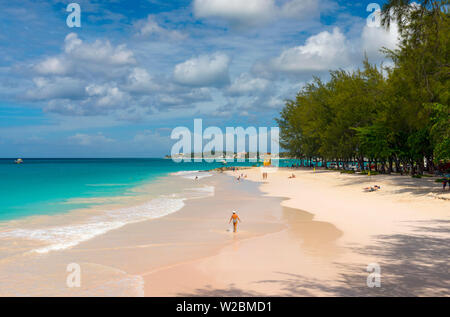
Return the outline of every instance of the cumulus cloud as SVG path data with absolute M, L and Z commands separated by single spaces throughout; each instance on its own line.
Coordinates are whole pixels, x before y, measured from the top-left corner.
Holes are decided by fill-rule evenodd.
M 228 94 L 237 96 L 240 95 L 246 95 L 263 91 L 269 86 L 270 82 L 269 80 L 262 78 L 256 78 L 247 73 L 243 73 L 238 77 L 237 77 L 227 89 Z
M 273 28 L 272 32 L 281 35 L 275 39 L 256 36 L 252 33 L 247 33 L 243 36 L 225 32 L 223 39 L 212 38 L 218 33 L 207 29 L 204 25 L 190 28 L 196 38 L 188 38 L 178 30 L 174 30 L 160 21 L 175 21 L 171 15 L 148 16 L 134 23 L 127 45 L 120 45 L 107 39 L 87 40 L 74 33 L 68 34 L 62 44 L 61 52 L 27 64 L 27 75 L 31 75 L 18 90 L 21 96 L 42 104 L 45 111 L 71 116 L 113 115 L 114 119 L 127 120 L 141 120 L 154 115 L 178 114 L 169 110 L 182 108 L 186 117 L 186 108 L 208 114 L 219 104 L 232 105 L 220 113 L 228 115 L 232 111 L 251 114 L 254 109 L 278 110 L 282 106 L 284 98 L 292 98 L 298 90 L 298 80 L 309 80 L 314 75 L 322 75 L 330 69 L 357 67 L 362 58 L 364 49 L 371 58 L 382 46 L 393 48 L 396 29 L 387 32 L 381 29 L 360 26 L 361 33 L 353 37 L 337 28 L 310 35 L 303 42 L 291 42 L 295 30 L 290 27 L 298 22 L 288 19 L 314 15 L 324 8 L 317 0 L 238 0 L 196 0 L 192 3 L 196 18 L 219 18 L 236 25 L 252 25 L 283 18 L 283 24 Z M 231 60 L 227 54 L 234 56 L 233 73 L 241 74 L 230 81 Z M 182 63 L 174 65 L 172 60 L 181 56 L 185 56 Z M 189 57 L 192 51 L 198 52 L 201 47 L 203 54 Z M 225 47 L 228 54 L 214 52 Z M 283 87 L 293 87 L 297 90 L 286 92 Z M 286 36 L 279 32 L 280 28 L 288 31 Z M 285 49 L 280 48 L 280 43 L 288 43 Z
M 378 61 L 382 59 L 384 55 L 380 51 L 383 47 L 389 49 L 394 49 L 398 47 L 399 39 L 399 35 L 398 26 L 396 23 L 392 23 L 388 31 L 382 27 L 370 26 L 366 25 L 363 30 L 361 38 L 362 48 L 367 54 L 370 59 L 373 60 Z
M 128 95 L 119 89 L 118 87 L 107 84 L 101 85 L 96 84 L 92 84 L 86 87 L 86 91 L 89 97 L 93 99 L 95 106 L 100 107 L 111 107 L 115 108 L 125 104 L 128 100 Z
M 65 53 L 76 60 L 105 64 L 113 66 L 128 65 L 133 64 L 136 62 L 132 51 L 126 48 L 126 45 L 122 44 L 115 47 L 107 40 L 103 41 L 99 39 L 92 43 L 86 43 L 81 40 L 76 33 L 71 33 L 66 36 L 64 49 Z
M 129 94 L 123 91 L 118 87 L 113 84 L 90 84 L 84 87 L 84 98 L 77 100 L 72 99 L 65 96 L 57 97 L 50 99 L 44 109 L 47 112 L 52 112 L 64 115 L 73 115 L 77 116 L 96 115 L 107 114 L 114 111 L 128 107 L 132 104 L 133 100 Z
M 197 18 L 220 18 L 234 25 L 241 26 L 254 26 L 264 24 L 278 18 L 299 18 L 310 17 L 319 11 L 319 0 L 294 0 L 282 1 L 266 0 L 194 0 L 193 6 L 194 8 L 194 13 Z
M 152 92 L 156 90 L 161 89 L 161 87 L 148 72 L 145 68 L 135 67 L 129 74 L 127 78 L 127 82 L 125 86 L 125 89 L 131 92 L 140 93 L 144 94 Z
M 75 78 L 65 77 L 47 78 L 43 77 L 37 77 L 33 79 L 34 87 L 26 92 L 25 97 L 31 100 L 43 100 L 63 98 L 76 99 L 82 99 L 85 95 L 84 83 L 80 80 Z
M 240 0 L 194 0 L 194 12 L 197 18 L 201 18 L 216 17 L 225 19 L 233 23 L 244 24 L 258 24 L 266 21 L 272 18 L 272 13 L 275 8 L 274 0 L 248 0 L 244 1 Z
M 69 116 L 92 116 L 113 114 L 122 120 L 134 120 L 158 111 L 179 107 L 186 107 L 198 102 L 212 101 L 211 95 L 208 89 L 196 86 L 220 85 L 228 83 L 228 70 L 229 58 L 222 54 L 215 54 L 191 60 L 178 67 L 176 73 L 181 85 L 173 82 L 173 78 L 169 76 L 160 76 L 156 79 L 148 70 L 137 62 L 133 51 L 127 49 L 125 45 L 114 46 L 107 40 L 97 40 L 93 42 L 86 42 L 79 38 L 74 32 L 65 37 L 63 50 L 59 55 L 51 56 L 35 64 L 31 64 L 31 68 L 36 76 L 30 82 L 26 92 L 23 96 L 29 100 L 44 102 L 44 111 Z
M 196 58 L 193 58 L 175 66 L 174 73 L 174 79 L 180 84 L 189 86 L 206 87 L 218 87 L 223 86 L 229 83 L 229 71 L 230 59 L 227 55 L 220 53 L 216 53 L 211 55 L 203 55 Z
M 338 28 L 334 28 L 332 32 L 325 31 L 313 36 L 309 37 L 303 45 L 284 50 L 281 55 L 273 59 L 270 63 L 270 67 L 276 71 L 291 73 L 308 73 L 316 71 L 326 71 L 330 69 L 334 69 L 347 66 L 352 62 L 351 57 L 350 46 L 344 34 Z
M 66 74 L 69 70 L 70 69 L 70 65 L 69 64 L 64 62 L 61 58 L 55 57 L 51 57 L 46 59 L 39 63 L 34 67 L 35 71 L 41 74 L 47 75 L 49 74 L 62 75 Z
M 155 35 L 174 40 L 181 40 L 186 39 L 187 35 L 183 33 L 176 30 L 171 30 L 163 27 L 159 25 L 156 21 L 155 16 L 152 15 L 148 15 L 147 19 L 137 21 L 135 24 L 135 28 L 137 29 L 137 35 L 142 37 Z

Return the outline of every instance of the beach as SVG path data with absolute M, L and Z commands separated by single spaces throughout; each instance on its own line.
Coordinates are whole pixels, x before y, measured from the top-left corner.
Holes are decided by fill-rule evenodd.
M 418 180 L 403 176 L 364 176 L 341 174 L 337 172 L 325 171 L 279 169 L 276 173 L 269 174 L 268 181 L 262 183 L 260 188 L 265 197 L 283 197 L 280 223 L 285 227 L 281 230 L 249 239 L 235 241 L 220 251 L 217 255 L 169 268 L 155 275 L 154 280 L 162 283 L 175 276 L 181 288 L 162 293 L 169 296 L 181 295 L 192 296 L 430 296 L 435 295 L 448 296 L 450 292 L 448 265 L 450 232 L 449 193 L 442 194 L 440 184 L 433 183 L 433 179 Z M 379 265 L 381 272 L 381 287 L 367 287 L 367 265 Z M 251 181 L 261 182 L 261 173 L 257 168 L 243 171 Z M 362 189 L 370 184 L 382 186 L 380 191 L 367 193 Z M 239 171 L 228 173 L 234 177 L 241 175 Z M 196 281 L 195 287 L 191 287 L 190 280 Z M 191 276 L 189 281 L 183 279 L 187 275 Z M 296 179 L 289 179 L 294 172 Z
M 20 239 L 11 236 L 0 245 L 0 295 L 5 296 L 417 296 L 450 296 L 450 278 L 448 270 L 450 227 L 450 192 L 442 193 L 442 186 L 432 178 L 414 179 L 408 176 L 379 175 L 375 176 L 351 175 L 322 170 L 280 168 L 269 175 L 264 182 L 259 168 L 223 172 L 212 172 L 197 180 L 172 174 L 161 181 L 157 187 L 178 185 L 183 188 L 195 187 L 197 195 L 183 196 L 182 207 L 160 217 L 131 222 L 65 248 L 35 252 L 48 244 L 34 240 Z M 67 287 L 67 266 L 72 262 L 81 267 L 81 287 Z M 367 266 L 376 264 L 381 268 L 381 287 L 367 287 Z M 236 210 L 242 220 L 235 235 L 228 223 L 232 210 Z M 381 191 L 365 192 L 363 187 L 381 185 Z M 34 220 L 33 227 L 50 220 Z M 235 179 L 241 174 L 248 176 L 242 181 Z M 21 225 L 32 226 L 26 218 Z M 294 173 L 296 178 L 288 178 Z

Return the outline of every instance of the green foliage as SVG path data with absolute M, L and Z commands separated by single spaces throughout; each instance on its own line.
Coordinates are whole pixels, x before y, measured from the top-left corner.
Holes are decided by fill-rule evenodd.
M 433 151 L 434 157 L 436 162 L 449 160 L 450 156 L 450 105 L 432 104 L 431 107 L 432 111 L 431 120 L 430 136 L 433 147 Z
M 294 100 L 288 101 L 279 118 L 281 145 L 289 151 L 290 155 L 299 158 L 321 158 L 328 160 L 377 162 L 383 166 L 392 165 L 394 161 L 397 166 L 410 166 L 412 174 L 423 172 L 424 160 L 437 163 L 450 160 L 449 53 L 449 16 L 447 6 L 449 1 L 424 0 L 417 6 L 406 0 L 391 0 L 384 6 L 382 16 L 384 25 L 388 28 L 393 18 L 400 22 L 400 47 L 396 50 L 384 50 L 385 54 L 393 60 L 393 67 L 380 69 L 364 60 L 364 68 L 351 72 L 339 70 L 330 72 L 331 78 L 327 83 L 316 78 L 299 92 Z

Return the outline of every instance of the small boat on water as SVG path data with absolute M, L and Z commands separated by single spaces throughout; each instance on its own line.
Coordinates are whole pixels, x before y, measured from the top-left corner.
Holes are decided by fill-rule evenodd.
M 19 157 L 16 161 L 15 159 L 15 164 L 22 164 L 23 162 L 24 161 L 20 158 Z

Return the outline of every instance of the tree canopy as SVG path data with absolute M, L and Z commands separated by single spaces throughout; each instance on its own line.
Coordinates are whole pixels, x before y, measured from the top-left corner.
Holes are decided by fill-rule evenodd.
M 450 160 L 449 51 L 449 26 L 448 1 L 424 0 L 419 4 L 404 0 L 391 0 L 382 8 L 382 25 L 388 29 L 392 23 L 398 23 L 400 36 L 398 48 L 393 50 L 382 49 L 386 56 L 392 60 L 393 66 L 385 67 L 372 65 L 364 58 L 362 69 L 352 71 L 336 70 L 330 72 L 330 81 L 324 82 L 316 77 L 300 91 L 294 100 L 288 100 L 277 120 L 281 131 L 281 145 L 297 158 L 313 158 L 325 160 L 358 161 L 362 168 L 367 161 L 377 163 L 389 172 L 400 167 L 406 168 L 413 173 L 422 173 L 424 168 L 433 169 L 434 164 Z

